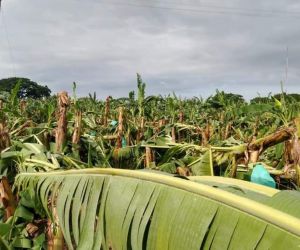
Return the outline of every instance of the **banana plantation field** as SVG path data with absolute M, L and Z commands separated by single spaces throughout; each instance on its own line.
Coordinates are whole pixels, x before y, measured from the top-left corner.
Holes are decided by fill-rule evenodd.
M 19 99 L 19 83 L 10 93 L 0 95 L 0 249 L 145 249 L 300 249 L 300 141 L 300 95 L 283 93 L 267 97 L 258 97 L 246 102 L 241 96 L 218 91 L 212 96 L 206 99 L 196 97 L 187 99 L 179 98 L 175 94 L 167 96 L 145 96 L 145 85 L 138 74 L 136 93 L 132 91 L 127 97 L 116 99 L 110 96 L 103 100 L 98 100 L 96 94 L 81 98 L 76 98 L 76 83 L 73 87 L 73 93 L 62 92 L 46 99 Z

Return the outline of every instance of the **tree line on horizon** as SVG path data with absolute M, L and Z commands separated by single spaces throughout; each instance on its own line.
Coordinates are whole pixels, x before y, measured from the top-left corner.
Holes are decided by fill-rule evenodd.
M 20 86 L 18 94 L 18 97 L 22 99 L 30 98 L 34 99 L 45 98 L 50 97 L 52 92 L 50 88 L 46 85 L 42 85 L 38 83 L 27 78 L 19 77 L 11 77 L 7 78 L 0 79 L 0 98 L 5 100 L 5 96 L 11 92 L 19 82 Z M 220 97 L 225 100 L 234 102 L 239 103 L 247 103 L 247 102 L 242 95 L 234 93 L 228 93 L 224 91 L 220 91 L 217 89 L 215 94 L 210 96 L 206 99 L 209 103 L 217 108 L 220 104 Z M 250 104 L 257 103 L 267 103 L 275 99 L 280 100 L 283 96 L 286 101 L 300 101 L 300 94 L 296 93 L 288 93 L 284 92 L 275 94 L 269 93 L 269 96 L 258 96 L 249 100 Z M 134 91 L 129 91 L 129 100 L 135 94 Z M 96 93 L 94 93 L 94 97 L 96 100 Z M 138 78 L 142 78 L 141 77 L 138 73 Z M 190 98 L 183 98 L 186 99 L 191 99 L 196 97 Z M 118 99 L 123 99 L 123 97 Z

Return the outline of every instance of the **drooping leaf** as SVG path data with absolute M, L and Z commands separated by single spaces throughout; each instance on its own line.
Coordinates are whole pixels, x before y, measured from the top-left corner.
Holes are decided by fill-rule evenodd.
M 213 175 L 213 168 L 212 163 L 211 154 L 210 150 L 206 150 L 208 151 L 202 155 L 201 158 L 200 158 L 193 162 L 188 165 L 188 166 L 191 170 L 194 176 L 195 175 L 199 176 L 208 175 Z
M 267 192 L 266 199 L 252 200 L 254 196 L 248 195 L 249 189 L 254 193 L 261 189 L 252 189 L 250 184 L 246 192 L 241 191 L 242 187 L 238 189 L 243 195 L 229 191 L 230 186 L 220 188 L 210 185 L 148 172 L 113 169 L 87 169 L 82 170 L 46 173 L 24 173 L 17 176 L 16 185 L 19 189 L 34 188 L 43 203 L 50 199 L 55 201 L 59 224 L 62 229 L 69 249 L 109 249 L 227 249 L 278 249 L 278 246 L 294 249 L 300 244 L 300 215 L 298 207 L 299 198 L 296 194 L 287 196 L 285 203 L 291 202 L 295 198 L 298 202 L 286 208 L 280 206 L 279 190 L 273 195 Z

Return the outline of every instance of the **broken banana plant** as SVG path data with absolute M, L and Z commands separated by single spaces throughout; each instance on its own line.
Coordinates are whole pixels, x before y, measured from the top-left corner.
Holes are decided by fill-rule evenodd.
M 67 131 L 67 110 L 69 106 L 69 98 L 67 92 L 60 92 L 58 95 L 58 116 L 56 132 L 56 152 L 61 153 L 63 149 L 64 145 L 66 141 Z
M 0 179 L 0 202 L 4 208 L 5 210 L 5 216 L 4 220 L 6 220 L 14 214 L 17 204 L 15 197 L 13 194 L 7 178 L 8 177 L 2 176 Z

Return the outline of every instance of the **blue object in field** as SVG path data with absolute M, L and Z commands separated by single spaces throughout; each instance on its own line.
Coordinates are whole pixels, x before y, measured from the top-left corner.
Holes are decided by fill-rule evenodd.
M 126 147 L 127 145 L 127 143 L 125 137 L 122 137 L 122 148 Z
M 119 123 L 115 120 L 112 120 L 110 124 L 110 125 L 115 126 Z
M 252 182 L 270 187 L 275 188 L 276 186 L 276 184 L 274 180 L 270 175 L 266 169 L 265 169 L 263 165 L 259 164 L 257 164 L 254 168 L 251 175 L 251 182 Z

